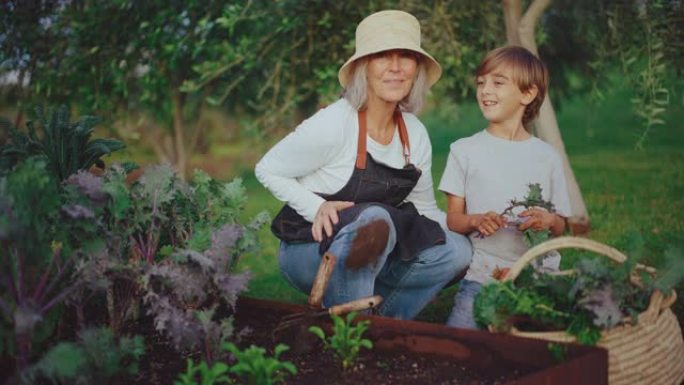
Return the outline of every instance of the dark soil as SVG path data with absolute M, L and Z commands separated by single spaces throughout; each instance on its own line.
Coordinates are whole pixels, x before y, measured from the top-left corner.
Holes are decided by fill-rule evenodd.
M 250 331 L 237 345 L 244 349 L 252 344 L 266 348 L 270 356 L 278 343 L 285 343 L 293 348 L 280 356 L 281 361 L 291 361 L 297 368 L 298 374 L 286 378 L 285 384 L 352 384 L 356 385 L 366 383 L 376 385 L 431 384 L 502 384 L 525 373 L 494 368 L 486 371 L 465 367 L 463 363 L 437 355 L 419 354 L 405 350 L 400 351 L 362 350 L 355 366 L 343 371 L 340 363 L 331 351 L 326 351 L 320 341 L 306 330 L 307 325 L 287 330 L 275 340 L 271 332 L 285 314 L 274 310 L 264 313 L 263 309 L 253 309 L 243 306 L 238 308 L 235 325 L 237 330 L 249 329 Z M 130 332 L 144 336 L 148 350 L 140 365 L 140 372 L 133 381 L 128 380 L 127 384 L 172 384 L 179 374 L 186 370 L 186 357 L 199 361 L 199 354 L 190 352 L 178 353 L 167 343 L 165 338 L 154 331 L 150 321 L 140 321 Z M 326 327 L 327 318 L 320 318 L 318 322 L 321 326 Z
M 269 352 L 279 342 L 287 342 L 293 349 L 281 355 L 280 359 L 291 361 L 298 369 L 297 375 L 288 377 L 285 384 L 324 384 L 328 385 L 361 384 L 413 385 L 420 384 L 503 384 L 523 374 L 516 371 L 512 372 L 494 368 L 486 371 L 465 367 L 462 362 L 441 356 L 428 354 L 419 354 L 406 350 L 402 351 L 362 350 L 355 366 L 350 369 L 342 370 L 341 364 L 332 351 L 327 351 L 317 337 L 305 335 L 307 325 L 284 333 L 278 341 L 274 342 L 270 331 L 276 326 L 284 314 L 256 312 L 252 309 L 243 307 L 238 310 L 238 318 L 236 323 L 238 327 L 248 326 L 255 329 L 240 345 L 245 346 L 252 344 L 268 347 Z M 297 352 L 300 350 L 310 350 L 307 352 Z
M 297 368 L 298 374 L 286 378 L 285 384 L 370 384 L 374 385 L 431 384 L 503 384 L 527 374 L 530 370 L 513 370 L 503 367 L 489 367 L 485 370 L 470 367 L 457 360 L 433 354 L 419 354 L 405 349 L 388 351 L 375 348 L 371 350 L 363 349 L 355 365 L 344 371 L 332 351 L 325 350 L 320 340 L 305 329 L 312 323 L 303 324 L 301 328 L 289 329 L 274 339 L 272 331 L 286 313 L 277 309 L 271 309 L 265 313 L 263 308 L 255 309 L 239 304 L 235 319 L 236 332 L 246 329 L 251 330 L 236 344 L 243 349 L 253 344 L 266 348 L 270 357 L 277 343 L 284 343 L 293 348 L 279 356 L 282 361 L 291 361 Z M 198 362 L 201 358 L 199 352 L 178 352 L 167 342 L 167 338 L 155 331 L 151 317 L 144 317 L 134 322 L 127 322 L 121 334 L 142 336 L 145 341 L 146 352 L 140 362 L 138 374 L 132 377 L 124 376 L 110 380 L 109 384 L 144 385 L 171 385 L 186 368 L 188 358 Z M 321 317 L 313 321 L 329 331 L 328 317 Z

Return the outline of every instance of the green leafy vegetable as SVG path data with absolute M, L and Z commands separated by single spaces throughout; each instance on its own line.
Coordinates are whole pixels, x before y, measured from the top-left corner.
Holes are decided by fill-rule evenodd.
M 224 349 L 233 354 L 237 362 L 229 368 L 229 371 L 245 381 L 239 383 L 244 383 L 248 385 L 271 385 L 283 382 L 287 373 L 296 374 L 298 369 L 289 361 L 280 361 L 279 356 L 290 348 L 283 344 L 279 344 L 275 347 L 273 357 L 267 357 L 265 349 L 257 346 L 253 345 L 243 351 L 231 343 L 224 344 Z
M 658 287 L 656 283 L 664 280 L 642 279 L 640 284 L 634 284 L 630 279 L 637 265 L 634 257 L 630 258 L 624 263 L 618 264 L 602 259 L 583 257 L 576 261 L 573 275 L 540 274 L 531 267 L 526 268 L 515 281 L 495 282 L 484 286 L 476 298 L 474 305 L 474 313 L 476 321 L 480 326 L 488 326 L 504 331 L 514 327 L 520 330 L 534 331 L 564 330 L 569 334 L 575 336 L 578 342 L 591 345 L 596 344 L 601 337 L 601 331 L 620 325 L 628 318 L 632 323 L 638 321 L 636 316 L 647 308 L 653 290 L 664 289 L 668 292 L 677 281 L 667 271 L 664 276 L 669 286 Z M 681 281 L 681 271 L 678 275 Z
M 373 345 L 371 341 L 362 337 L 364 332 L 368 329 L 371 321 L 363 321 L 357 322 L 355 326 L 352 322 L 358 312 L 351 312 L 346 316 L 346 320 L 341 317 L 336 315 L 332 315 L 333 325 L 333 334 L 327 338 L 321 328 L 317 326 L 312 326 L 308 329 L 323 341 L 327 349 L 332 349 L 341 361 L 342 365 L 345 370 L 351 367 L 355 362 L 359 353 L 361 348 L 372 349 Z
M 63 180 L 80 170 L 86 170 L 95 164 L 104 167 L 101 157 L 126 147 L 121 141 L 113 139 L 90 139 L 95 126 L 100 121 L 92 116 L 84 116 L 74 123 L 69 122 L 69 110 L 65 105 L 58 109 L 50 109 L 46 112 L 42 107 L 37 107 L 35 111 L 38 125 L 31 121 L 27 123 L 28 133 L 20 131 L 7 122 L 2 125 L 9 131 L 10 143 L 0 147 L 0 172 L 5 173 L 21 161 L 33 156 L 43 157 L 47 162 L 48 168 L 59 181 Z

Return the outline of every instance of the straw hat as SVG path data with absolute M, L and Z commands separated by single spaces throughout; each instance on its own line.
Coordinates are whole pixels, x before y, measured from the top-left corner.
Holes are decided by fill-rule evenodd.
M 421 41 L 420 24 L 414 16 L 406 12 L 395 10 L 387 10 L 372 14 L 361 21 L 356 30 L 356 49 L 354 55 L 339 69 L 338 76 L 340 84 L 345 88 L 349 80 L 352 62 L 362 57 L 382 51 L 394 49 L 407 49 L 422 54 L 426 59 L 427 79 L 430 87 L 440 78 L 442 71 L 441 66 L 434 58 L 421 48 Z

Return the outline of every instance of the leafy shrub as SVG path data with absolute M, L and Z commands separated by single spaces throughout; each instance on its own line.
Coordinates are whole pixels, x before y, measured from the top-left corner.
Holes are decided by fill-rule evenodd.
M 327 338 L 321 328 L 316 326 L 311 326 L 308 330 L 321 339 L 327 349 L 332 349 L 337 357 L 341 360 L 342 365 L 345 370 L 352 366 L 356 360 L 361 348 L 364 347 L 368 349 L 372 349 L 373 345 L 371 341 L 362 337 L 364 332 L 368 329 L 371 321 L 361 321 L 353 325 L 352 322 L 358 312 L 351 312 L 346 316 L 346 320 L 341 317 L 336 315 L 332 315 L 333 325 L 333 334 Z
M 250 274 L 234 272 L 239 256 L 257 246 L 256 233 L 269 219 L 266 213 L 259 214 L 251 223 L 244 225 L 239 222 L 239 216 L 247 199 L 240 178 L 228 183 L 219 183 L 199 170 L 191 184 L 181 180 L 167 164 L 147 168 L 138 180 L 129 185 L 121 168 L 113 167 L 99 177 L 82 172 L 68 179 L 74 190 L 86 201 L 83 205 L 95 213 L 95 218 L 101 218 L 102 233 L 106 234 L 107 252 L 82 265 L 81 277 L 87 277 L 91 287 L 96 289 L 104 284 L 110 297 L 114 297 L 113 287 L 116 282 L 127 282 L 136 288 L 129 291 L 129 298 L 107 300 L 112 327 L 124 321 L 129 313 L 126 306 L 114 306 L 118 303 L 133 302 L 139 293 L 143 297 L 148 313 L 155 317 L 155 326 L 170 338 L 177 349 L 200 348 L 205 359 L 212 362 L 221 351 L 219 347 L 233 335 L 232 317 L 217 317 L 217 313 L 231 313 L 238 295 L 245 289 Z
M 265 357 L 265 349 L 252 345 L 243 351 L 239 350 L 233 343 L 225 343 L 224 348 L 234 356 L 237 362 L 229 368 L 230 372 L 247 382 L 239 382 L 251 385 L 271 385 L 283 382 L 287 371 L 291 374 L 297 374 L 296 367 L 289 361 L 282 362 L 278 359 L 281 354 L 290 348 L 283 344 L 278 344 L 275 348 L 273 357 Z
M 40 106 L 35 109 L 37 124 L 32 121 L 27 122 L 27 133 L 18 130 L 7 121 L 3 120 L 2 124 L 8 132 L 10 142 L 4 146 L 0 147 L 0 173 L 6 173 L 21 161 L 34 156 L 44 157 L 48 163 L 48 168 L 58 181 L 62 181 L 79 170 L 88 169 L 95 164 L 104 169 L 101 157 L 126 147 L 121 141 L 113 139 L 98 139 L 90 140 L 95 125 L 100 121 L 92 116 L 83 116 L 76 122 L 71 124 L 68 107 L 64 106 L 56 110 L 51 108 L 46 111 Z
M 100 146 L 88 141 L 94 123 L 89 119 L 69 125 L 66 109 L 47 117 L 41 116 L 45 136 L 39 137 L 31 124 L 29 135 L 16 135 L 16 141 L 1 150 L 14 167 L 0 178 L 0 244 L 3 257 L 0 263 L 0 313 L 0 349 L 16 356 L 18 369 L 24 369 L 32 359 L 31 346 L 37 347 L 35 332 L 57 306 L 67 300 L 76 306 L 80 321 L 85 302 L 105 290 L 111 329 L 116 332 L 127 318 L 135 315 L 142 296 L 155 320 L 155 326 L 169 337 L 179 349 L 199 347 L 209 363 L 222 352 L 219 347 L 233 335 L 231 314 L 239 293 L 245 289 L 250 274 L 234 272 L 239 256 L 257 246 L 256 233 L 270 219 L 264 211 L 247 225 L 239 221 L 247 196 L 239 178 L 227 184 L 218 182 L 199 171 L 191 184 L 181 180 L 168 165 L 148 167 L 138 180 L 130 181 L 125 167 L 116 165 L 97 175 L 81 170 L 70 176 L 65 173 L 87 166 L 98 159 L 94 154 Z M 40 157 L 23 159 L 31 153 L 41 153 Z M 55 148 L 73 152 L 57 154 Z
M 107 383 L 111 379 L 119 376 L 136 374 L 138 370 L 138 361 L 144 354 L 144 343 L 142 337 L 138 336 L 115 339 L 112 331 L 106 328 L 91 328 L 78 332 L 78 342 L 61 342 L 52 348 L 35 364 L 22 373 L 22 381 L 27 384 L 33 384 L 40 379 L 72 384 L 84 384 Z

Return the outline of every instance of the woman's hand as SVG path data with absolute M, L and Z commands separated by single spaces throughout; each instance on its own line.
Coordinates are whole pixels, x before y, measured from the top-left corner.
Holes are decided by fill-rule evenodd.
M 506 221 L 504 217 L 492 211 L 486 213 L 473 216 L 473 220 L 472 225 L 482 236 L 488 236 L 492 235 L 499 229 L 506 225 Z
M 340 211 L 353 206 L 355 202 L 343 201 L 325 201 L 319 208 L 314 219 L 312 227 L 312 236 L 316 242 L 321 242 L 323 239 L 323 230 L 329 238 L 333 233 L 333 226 L 339 222 L 338 210 Z
M 518 228 L 521 232 L 531 228 L 532 230 L 539 231 L 551 229 L 554 224 L 556 220 L 556 215 L 545 210 L 537 208 L 532 208 L 526 210 L 519 214 L 519 217 L 527 217 L 528 219 L 524 222 L 519 225 Z

